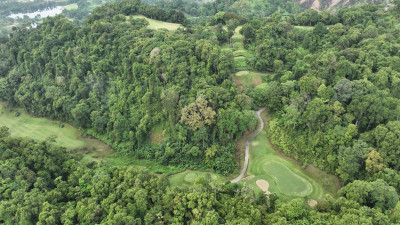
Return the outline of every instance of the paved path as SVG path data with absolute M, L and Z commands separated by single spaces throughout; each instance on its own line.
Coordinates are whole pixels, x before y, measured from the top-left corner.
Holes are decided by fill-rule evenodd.
M 257 111 L 256 112 L 257 117 L 260 125 L 258 129 L 255 131 L 253 135 L 246 140 L 245 145 L 245 161 L 241 172 L 239 176 L 232 180 L 231 179 L 231 183 L 237 183 L 241 181 L 247 170 L 249 161 L 249 147 L 252 140 L 261 132 L 264 127 L 264 123 L 261 117 L 261 113 L 266 109 L 264 108 L 262 108 Z

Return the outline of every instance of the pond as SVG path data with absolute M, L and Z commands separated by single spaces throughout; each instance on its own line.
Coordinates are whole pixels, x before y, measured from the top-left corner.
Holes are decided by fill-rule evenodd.
M 27 16 L 30 18 L 33 18 L 37 16 L 38 14 L 41 18 L 45 18 L 49 16 L 54 16 L 62 13 L 62 6 L 57 6 L 53 8 L 48 8 L 44 10 L 40 10 L 35 12 L 29 13 L 17 13 L 9 15 L 8 17 L 15 19 L 22 18 L 26 15 Z

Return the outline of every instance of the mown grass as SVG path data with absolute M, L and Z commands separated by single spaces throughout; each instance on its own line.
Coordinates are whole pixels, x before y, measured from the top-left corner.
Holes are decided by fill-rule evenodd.
M 173 23 L 165 22 L 148 18 L 142 15 L 133 15 L 135 16 L 130 16 L 137 19 L 146 19 L 149 23 L 149 24 L 148 28 L 153 29 L 162 29 L 162 28 L 173 31 L 174 30 L 178 29 L 181 25 L 177 23 Z
M 295 198 L 302 197 L 308 199 L 313 199 L 318 200 L 323 199 L 325 194 L 328 193 L 334 195 L 337 188 L 334 179 L 334 177 L 323 172 L 314 167 L 314 171 L 302 169 L 297 162 L 283 155 L 272 146 L 268 139 L 267 132 L 267 127 L 252 141 L 250 149 L 250 160 L 247 175 L 251 177 L 244 182 L 258 192 L 262 190 L 256 185 L 256 181 L 261 179 L 270 182 L 269 191 L 277 193 L 282 199 L 289 200 Z M 312 176 L 315 174 L 320 174 L 324 176 Z
M 78 5 L 75 3 L 73 4 L 66 5 L 62 7 L 63 11 L 64 9 L 67 10 L 71 10 L 78 9 Z
M 181 172 L 185 169 L 180 167 L 172 166 L 166 166 L 162 165 L 158 162 L 153 160 L 139 159 L 131 155 L 123 153 L 116 153 L 107 157 L 106 158 L 106 163 L 111 166 L 126 166 L 138 168 L 142 168 L 155 173 L 161 173 L 167 175 L 176 174 Z
M 26 137 L 41 141 L 55 135 L 57 137 L 55 140 L 57 145 L 67 148 L 71 153 L 80 153 L 88 155 L 94 159 L 102 159 L 106 156 L 112 154 L 113 150 L 108 146 L 102 142 L 96 139 L 81 137 L 81 132 L 74 127 L 68 124 L 43 118 L 39 118 L 28 115 L 22 108 L 5 108 L 4 104 L 0 104 L 0 126 L 8 126 L 11 135 L 17 137 Z M 16 112 L 21 115 L 16 116 Z
M 233 36 L 232 37 L 232 44 L 230 45 L 227 44 L 222 46 L 222 49 L 230 49 L 233 51 L 235 63 L 235 68 L 238 72 L 234 75 L 232 75 L 232 80 L 237 86 L 240 91 L 244 89 L 251 89 L 258 85 L 262 83 L 267 79 L 265 78 L 271 74 L 269 73 L 257 72 L 253 71 L 254 69 L 249 65 L 247 61 L 252 55 L 244 46 L 243 42 L 244 36 L 239 33 L 241 26 L 237 27 Z
M 210 179 L 212 180 L 219 181 L 222 183 L 226 182 L 227 180 L 226 178 L 220 175 L 211 172 L 195 171 L 190 170 L 186 170 L 186 171 L 169 176 L 169 180 L 171 185 L 174 186 L 191 185 L 197 178 L 203 176 L 207 178 L 205 179 Z
M 310 31 L 314 29 L 314 26 L 294 26 L 294 28 L 299 30 Z
M 245 70 L 244 71 L 240 71 L 238 72 L 234 75 L 232 77 L 233 82 L 236 84 L 239 89 L 239 90 L 248 89 L 252 89 L 258 85 L 262 84 L 267 78 L 267 77 L 271 75 L 269 73 L 265 73 L 253 71 L 249 71 Z

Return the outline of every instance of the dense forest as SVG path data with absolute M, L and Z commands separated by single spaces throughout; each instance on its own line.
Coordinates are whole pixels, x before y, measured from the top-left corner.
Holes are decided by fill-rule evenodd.
M 400 75 L 400 33 L 397 7 L 389 14 L 373 4 L 361 7 L 341 9 L 336 15 L 320 14 L 312 10 L 304 12 L 296 16 L 282 18 L 278 13 L 267 19 L 254 21 L 243 26 L 243 30 L 248 48 L 256 52 L 257 56 L 248 62 L 260 70 L 276 71 L 275 80 L 267 85 L 257 88 L 254 98 L 258 105 L 267 105 L 273 116 L 270 127 L 272 141 L 283 149 L 285 153 L 296 158 L 305 164 L 312 163 L 320 168 L 340 176 L 344 184 L 358 179 L 367 180 L 383 179 L 400 189 L 398 181 L 393 176 L 398 177 L 399 161 L 399 127 L 400 98 L 398 86 Z M 316 25 L 312 31 L 306 31 L 292 25 Z M 262 97 L 257 93 L 266 93 Z
M 253 111 L 260 107 L 266 107 L 269 115 L 269 135 L 273 143 L 305 166 L 311 163 L 317 167 L 338 176 L 343 186 L 336 199 L 329 195 L 315 207 L 309 207 L 303 198 L 284 202 L 275 193 L 267 197 L 240 184 L 214 182 L 210 177 L 199 177 L 192 186 L 172 187 L 165 175 L 124 167 L 111 167 L 100 162 L 86 162 L 55 145 L 52 138 L 40 142 L 27 139 L 10 137 L 8 128 L 0 127 L 0 223 L 13 224 L 298 224 L 379 224 L 400 223 L 400 207 L 398 194 L 400 190 L 400 142 L 400 25 L 400 0 L 387 10 L 377 4 L 340 9 L 335 14 L 324 11 L 307 10 L 297 14 L 283 15 L 278 12 L 262 15 L 245 15 L 226 8 L 223 2 L 201 3 L 203 9 L 193 12 L 174 6 L 161 8 L 134 0 L 123 0 L 95 8 L 84 20 L 82 25 L 75 24 L 62 15 L 46 19 L 36 28 L 25 26 L 15 28 L 9 36 L 0 38 L 0 100 L 10 106 L 23 107 L 30 114 L 71 123 L 86 133 L 106 142 L 120 153 L 182 168 L 209 170 L 225 175 L 235 172 L 239 167 L 236 142 L 246 131 L 253 132 L 257 126 L 257 119 Z M 245 62 L 255 70 L 273 72 L 266 82 L 251 89 L 239 90 L 230 77 L 236 72 L 234 54 L 230 49 L 222 49 L 221 45 L 229 42 L 237 26 L 244 37 L 244 47 L 253 54 Z M 148 20 L 135 18 L 136 14 L 166 22 L 183 24 L 176 31 L 148 29 Z M 201 17 L 210 16 L 207 23 L 192 24 L 183 12 Z M 161 142 L 154 144 L 153 137 L 160 130 L 164 130 Z
M 265 17 L 271 15 L 275 12 L 280 11 L 281 13 L 290 14 L 301 12 L 300 4 L 294 1 L 284 0 L 286 1 L 276 0 L 269 1 L 251 0 L 227 0 L 205 1 L 196 1 L 174 0 L 145 0 L 144 2 L 153 4 L 164 9 L 173 9 L 181 11 L 195 18 L 201 18 L 213 16 L 219 12 L 232 12 L 240 16 L 248 19 Z
M 155 224 L 287 224 L 299 223 L 346 224 L 356 221 L 360 224 L 385 224 L 400 222 L 400 207 L 395 207 L 399 197 L 394 189 L 380 179 L 373 182 L 357 181 L 346 186 L 340 192 L 341 197 L 336 200 L 329 198 L 312 210 L 302 199 L 296 199 L 286 203 L 273 194 L 268 198 L 238 184 L 229 183 L 225 184 L 210 181 L 207 177 L 199 177 L 192 186 L 176 187 L 172 188 L 164 175 L 157 175 L 141 170 L 137 170 L 127 167 L 109 167 L 93 162 L 83 164 L 60 147 L 55 146 L 51 139 L 41 142 L 37 142 L 27 139 L 10 137 L 6 127 L 0 127 L 0 222 L 7 224 Z
M 239 93 L 236 87 L 230 79 L 230 75 L 233 71 L 233 54 L 229 51 L 221 51 L 217 40 L 210 40 L 214 33 L 201 27 L 181 29 L 176 32 L 146 29 L 146 20 L 130 18 L 130 15 L 141 14 L 154 19 L 185 24 L 187 20 L 182 13 L 174 10 L 167 11 L 135 1 L 124 1 L 97 8 L 87 17 L 85 26 L 81 27 L 74 25 L 62 16 L 45 19 L 37 29 L 21 29 L 12 33 L 10 39 L 2 45 L 2 57 L 0 85 L 0 98 L 8 104 L 22 106 L 31 114 L 70 122 L 86 130 L 90 134 L 96 136 L 120 151 L 135 153 L 138 158 L 156 159 L 162 163 L 194 168 L 211 168 L 220 173 L 225 174 L 233 172 L 238 165 L 233 159 L 233 154 L 236 150 L 234 142 L 246 129 L 251 130 L 255 128 L 257 120 L 251 109 L 252 105 L 250 97 Z M 161 145 L 150 145 L 149 141 L 152 131 L 158 126 L 164 126 L 169 134 Z

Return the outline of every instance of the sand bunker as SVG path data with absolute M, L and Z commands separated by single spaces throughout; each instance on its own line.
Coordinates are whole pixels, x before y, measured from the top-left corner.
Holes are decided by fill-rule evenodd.
M 250 144 L 253 146 L 258 146 L 259 144 L 259 142 L 258 141 L 254 141 Z
M 268 191 L 269 185 L 269 183 L 265 180 L 257 180 L 256 183 L 258 187 L 268 195 L 272 193 Z
M 308 200 L 308 205 L 312 207 L 316 206 L 317 205 L 317 201 L 312 199 Z

